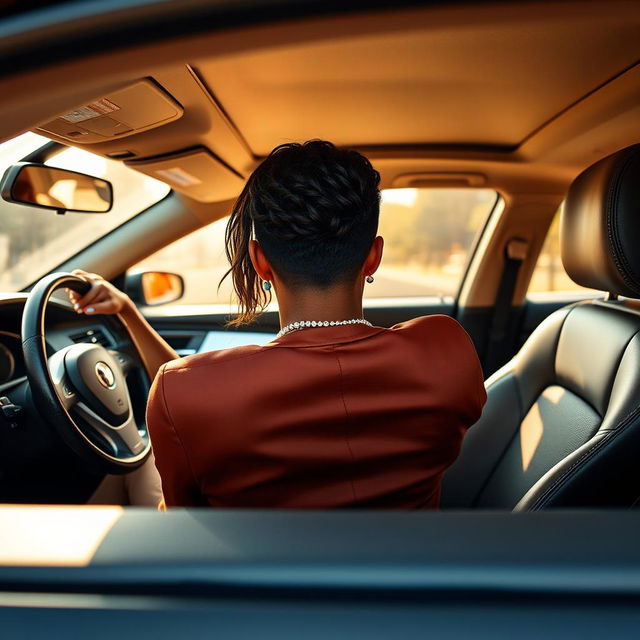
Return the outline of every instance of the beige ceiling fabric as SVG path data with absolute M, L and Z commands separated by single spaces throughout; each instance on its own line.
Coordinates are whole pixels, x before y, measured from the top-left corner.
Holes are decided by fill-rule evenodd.
M 522 21 L 452 25 L 436 29 L 425 27 L 408 31 L 313 42 L 246 53 L 198 62 L 200 71 L 255 153 L 264 156 L 276 143 L 322 137 L 343 145 L 392 145 L 425 144 L 514 147 L 545 122 L 638 60 L 640 53 L 637 23 L 625 21 L 614 15 L 596 21 L 578 14 L 574 20 L 529 19 L 524 28 Z

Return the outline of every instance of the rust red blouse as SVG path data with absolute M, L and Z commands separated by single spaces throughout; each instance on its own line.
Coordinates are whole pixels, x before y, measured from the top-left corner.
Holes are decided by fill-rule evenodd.
M 305 329 L 291 333 L 264 346 L 247 346 L 192 356 L 165 364 L 157 375 L 149 399 L 147 418 L 167 506 L 196 506 L 259 508 L 374 508 L 413 509 L 438 507 L 442 474 L 457 457 L 466 429 L 479 419 L 486 398 L 481 368 L 472 342 L 460 325 L 448 316 L 420 317 L 389 329 L 356 325 Z

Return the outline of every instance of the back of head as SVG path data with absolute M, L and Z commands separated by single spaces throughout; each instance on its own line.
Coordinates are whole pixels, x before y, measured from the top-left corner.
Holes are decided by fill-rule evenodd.
M 355 151 L 339 149 L 329 142 L 314 140 L 303 144 L 291 143 L 276 147 L 249 178 L 234 207 L 227 229 L 226 245 L 235 289 L 241 303 L 241 313 L 237 322 L 249 322 L 268 300 L 249 258 L 249 242 L 254 234 L 275 272 L 288 287 L 326 288 L 355 279 L 367 256 L 377 232 L 379 213 L 379 175 L 364 156 Z

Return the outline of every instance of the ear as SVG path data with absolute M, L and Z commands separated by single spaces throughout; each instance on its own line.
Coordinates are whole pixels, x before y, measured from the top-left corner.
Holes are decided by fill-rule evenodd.
M 267 280 L 273 283 L 273 272 L 271 266 L 264 253 L 261 246 L 257 241 L 252 239 L 249 243 L 249 255 L 253 266 L 259 277 L 263 280 Z
M 382 256 L 383 255 L 384 241 L 381 236 L 377 236 L 374 240 L 368 255 L 363 266 L 363 272 L 364 276 L 371 275 L 376 272 L 381 262 Z

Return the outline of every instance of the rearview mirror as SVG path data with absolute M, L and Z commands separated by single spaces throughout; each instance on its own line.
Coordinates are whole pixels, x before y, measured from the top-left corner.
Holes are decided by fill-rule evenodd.
M 125 291 L 130 298 L 137 304 L 147 306 L 152 306 L 166 304 L 173 302 L 181 298 L 184 293 L 184 281 L 182 277 L 174 273 L 162 272 L 150 272 L 127 273 L 125 281 Z
M 113 191 L 111 183 L 105 180 L 76 172 L 32 163 L 21 163 L 9 167 L 3 177 L 0 187 L 2 198 L 7 201 L 20 204 L 55 210 L 62 215 L 66 211 L 89 213 L 106 213 L 111 209 L 113 201 Z

